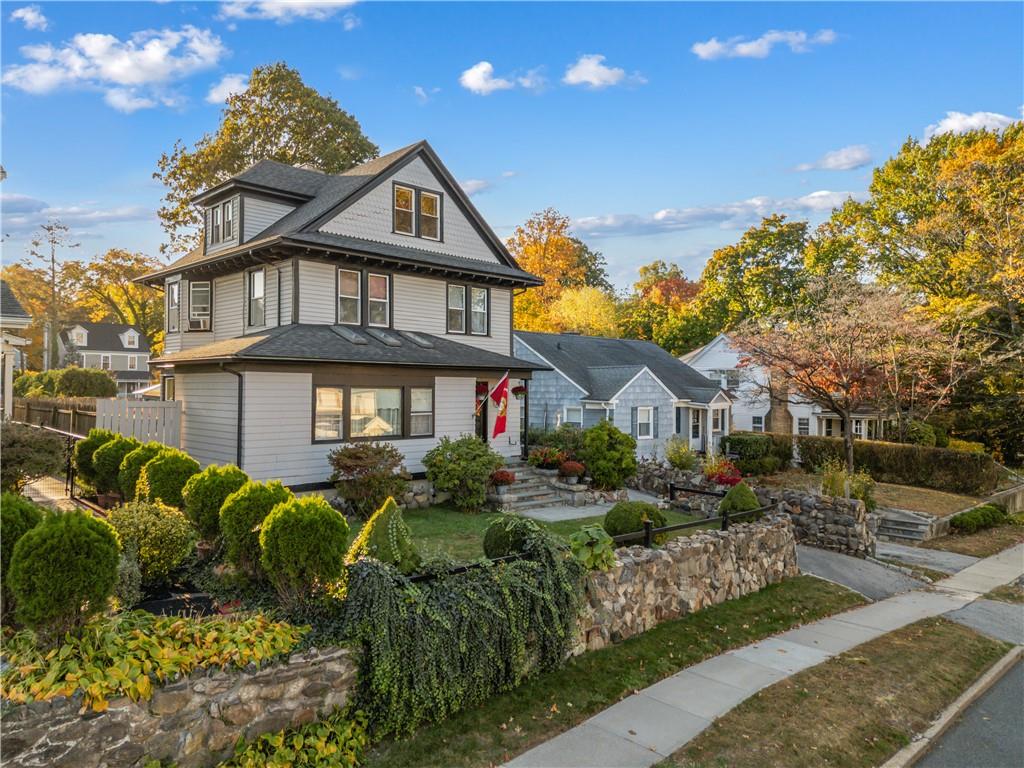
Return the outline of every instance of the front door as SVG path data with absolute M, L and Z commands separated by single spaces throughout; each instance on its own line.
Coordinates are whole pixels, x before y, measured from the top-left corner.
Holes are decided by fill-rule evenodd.
M 690 408 L 690 446 L 693 451 L 704 451 L 702 439 L 702 426 L 701 411 L 696 408 Z
M 489 397 L 486 395 L 490 388 L 488 382 L 477 382 L 476 389 L 478 393 L 482 391 L 484 394 L 477 394 L 478 404 L 475 420 L 475 434 L 486 443 L 489 442 L 488 427 L 488 413 Z

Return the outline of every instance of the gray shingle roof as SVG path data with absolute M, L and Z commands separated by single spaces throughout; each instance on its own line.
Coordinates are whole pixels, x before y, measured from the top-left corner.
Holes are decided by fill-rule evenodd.
M 212 343 L 163 356 L 152 362 L 182 364 L 223 360 L 265 360 L 350 363 L 357 364 L 406 365 L 443 368 L 467 368 L 497 370 L 546 370 L 545 366 L 477 348 L 434 335 L 416 332 L 368 329 L 345 326 L 291 324 L 246 336 Z
M 26 310 L 22 306 L 15 296 L 7 281 L 0 280 L 0 316 L 15 318 L 15 317 L 26 318 L 30 317 Z
M 126 324 L 110 323 L 98 323 L 81 321 L 73 323 L 60 332 L 61 340 L 67 345 L 71 344 L 68 333 L 72 327 L 80 326 L 87 331 L 87 344 L 82 347 L 75 347 L 80 350 L 123 351 L 130 354 L 145 353 L 150 353 L 149 343 L 143 334 L 134 326 Z M 138 347 L 125 347 L 119 335 L 130 329 L 136 331 L 139 336 Z
M 587 399 L 605 401 L 611 398 L 640 371 L 645 367 L 667 387 L 678 399 L 707 404 L 722 390 L 694 369 L 678 360 L 655 343 L 644 341 L 595 337 L 572 334 L 552 334 L 517 331 L 515 335 L 542 357 L 588 392 Z

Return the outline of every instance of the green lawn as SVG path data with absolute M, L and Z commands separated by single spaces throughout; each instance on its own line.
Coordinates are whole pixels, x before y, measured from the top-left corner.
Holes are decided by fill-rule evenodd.
M 523 685 L 442 722 L 425 725 L 408 738 L 380 743 L 365 759 L 363 768 L 397 768 L 417 766 L 483 767 L 497 765 L 579 723 L 630 694 L 702 660 L 796 626 L 863 604 L 863 597 L 832 583 L 804 575 L 661 625 L 621 643 L 570 660 L 563 668 L 527 680 Z
M 495 513 L 470 514 L 439 506 L 406 511 L 403 516 L 424 558 L 446 554 L 457 561 L 473 561 L 483 556 L 482 541 L 485 530 L 495 517 Z M 553 523 L 540 523 L 553 532 L 566 538 L 585 524 L 602 524 L 603 515 Z M 666 510 L 665 515 L 669 525 L 692 521 L 697 518 L 672 510 Z M 353 540 L 362 526 L 354 526 L 349 538 Z M 678 532 L 684 535 L 692 533 L 694 529 Z

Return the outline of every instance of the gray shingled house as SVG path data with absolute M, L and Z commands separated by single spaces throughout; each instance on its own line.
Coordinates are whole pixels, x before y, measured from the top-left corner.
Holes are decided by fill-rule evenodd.
M 666 440 L 674 435 L 685 436 L 695 451 L 714 451 L 723 436 L 729 433 L 731 400 L 720 387 L 655 344 L 645 341 L 517 331 L 515 335 L 515 356 L 551 368 L 534 375 L 527 394 L 529 427 L 552 429 L 567 423 L 587 428 L 602 420 L 608 420 L 637 439 L 637 456 L 657 458 L 663 457 Z
M 277 478 L 298 489 L 322 487 L 330 474 L 326 455 L 340 443 L 373 440 L 390 441 L 403 452 L 408 471 L 421 472 L 423 455 L 442 437 L 476 433 L 509 458 L 520 454 L 519 402 L 508 399 L 508 431 L 494 438 L 495 405 L 477 402 L 508 372 L 515 386 L 544 366 L 512 356 L 512 292 L 542 283 L 519 267 L 427 143 L 419 142 L 335 176 L 265 160 L 193 198 L 205 215 L 204 246 L 141 280 L 165 291 L 167 321 L 164 353 L 151 363 L 161 372 L 164 398 L 182 402 L 181 446 L 203 464 L 235 462 L 256 479 Z
M 59 353 L 63 365 L 75 364 L 82 367 L 109 371 L 116 381 L 118 396 L 125 396 L 149 385 L 150 379 L 149 365 L 150 351 L 149 341 L 135 326 L 116 323 L 98 323 L 81 321 L 62 330 L 57 336 Z

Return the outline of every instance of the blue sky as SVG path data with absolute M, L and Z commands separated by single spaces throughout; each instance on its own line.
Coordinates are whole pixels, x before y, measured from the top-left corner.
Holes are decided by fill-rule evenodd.
M 761 215 L 778 210 L 817 221 L 845 194 L 864 194 L 872 167 L 896 151 L 903 140 L 937 131 L 1001 125 L 1020 118 L 1024 95 L 1024 4 L 848 4 L 386 3 L 2 3 L 3 113 L 2 117 L 4 262 L 22 258 L 31 229 L 50 215 L 69 221 L 82 244 L 76 258 L 117 246 L 156 254 L 162 235 L 155 213 L 163 189 L 151 178 L 158 156 L 180 138 L 190 144 L 219 123 L 217 96 L 255 66 L 282 59 L 358 118 L 367 134 L 384 152 L 426 137 L 500 235 L 506 236 L 533 212 L 551 205 L 572 218 L 579 234 L 607 257 L 615 284 L 628 287 L 640 266 L 658 258 L 677 262 L 694 278 L 713 249 L 732 241 Z

